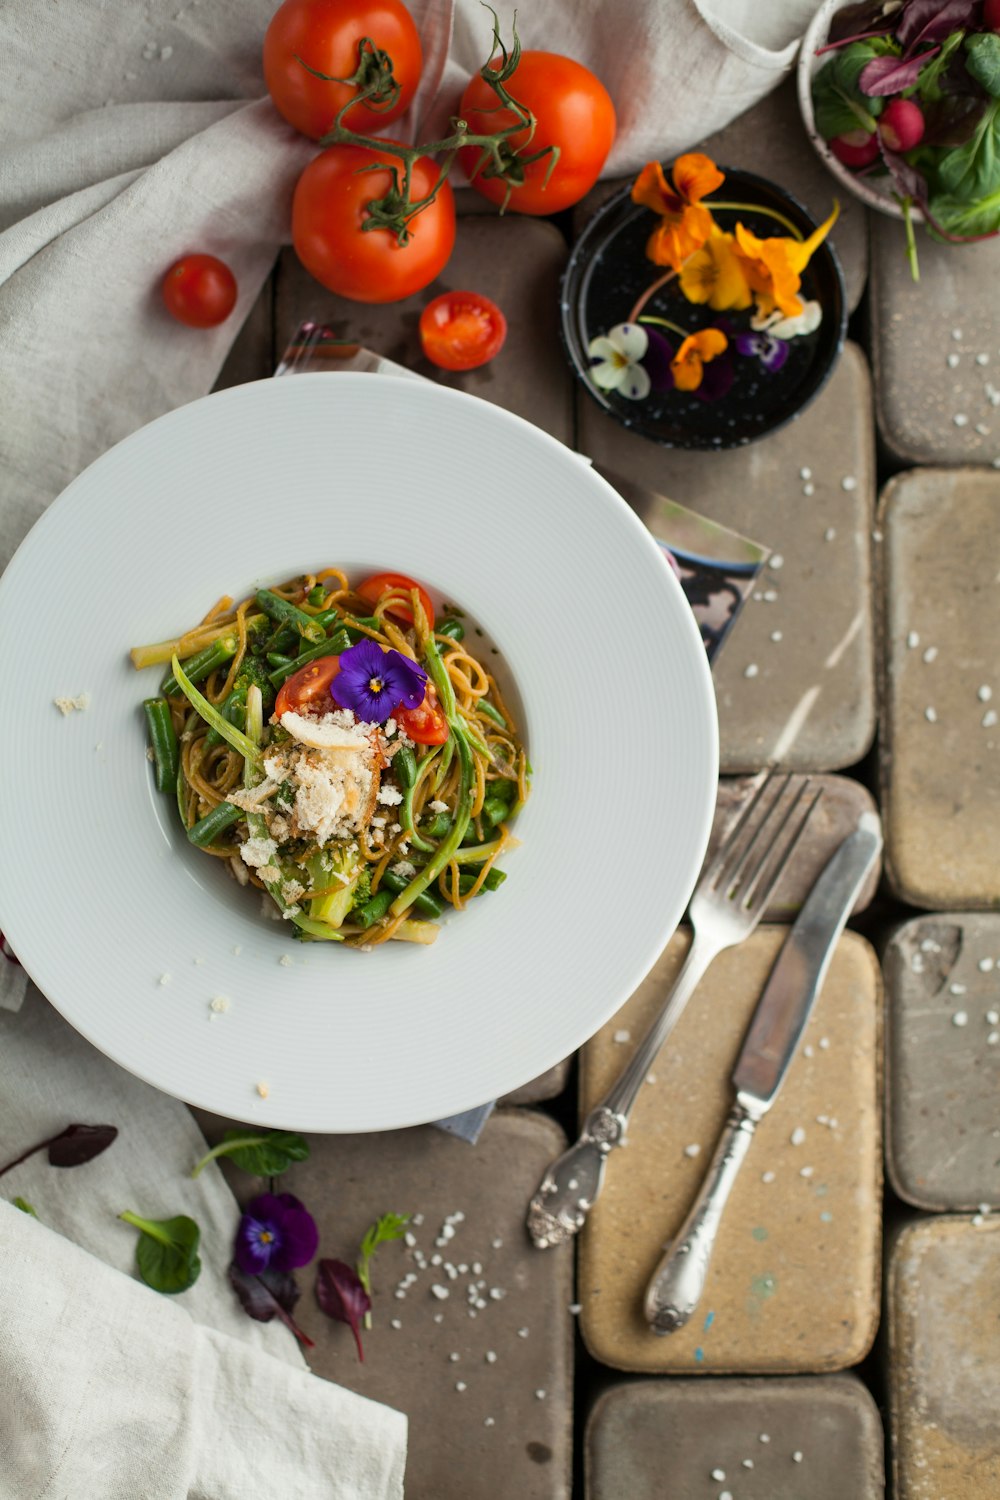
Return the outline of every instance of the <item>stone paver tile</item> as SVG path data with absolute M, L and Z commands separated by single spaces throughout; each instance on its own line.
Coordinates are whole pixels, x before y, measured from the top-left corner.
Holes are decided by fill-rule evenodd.
M 687 1326 L 666 1338 L 650 1333 L 642 1316 L 642 1298 L 663 1246 L 678 1229 L 698 1188 L 733 1099 L 729 1077 L 749 1021 L 786 932 L 768 925 L 714 962 L 652 1070 L 653 1083 L 642 1090 L 631 1120 L 628 1147 L 611 1156 L 603 1192 L 580 1239 L 578 1294 L 584 1340 L 595 1359 L 619 1369 L 678 1374 L 829 1372 L 861 1360 L 876 1331 L 880 1267 L 881 1159 L 879 1083 L 880 975 L 874 951 L 858 934 L 843 935 L 784 1087 L 760 1127 L 727 1206 L 700 1308 Z M 642 987 L 581 1053 L 581 1112 L 586 1112 L 618 1074 L 651 1020 L 688 948 L 689 934 L 678 932 Z
M 564 1137 L 552 1120 L 526 1110 L 500 1110 L 492 1116 L 474 1148 L 431 1127 L 362 1136 L 310 1136 L 311 1160 L 284 1173 L 280 1185 L 306 1202 L 321 1228 L 320 1255 L 353 1263 L 366 1227 L 386 1211 L 423 1215 L 411 1228 L 415 1245 L 389 1244 L 379 1250 L 374 1269 L 374 1326 L 365 1339 L 365 1363 L 359 1364 L 349 1328 L 326 1319 L 314 1304 L 312 1271 L 299 1273 L 304 1292 L 296 1317 L 318 1346 L 305 1354 L 316 1373 L 406 1412 L 410 1420 L 406 1486 L 407 1500 L 437 1500 L 459 1494 L 463 1500 L 568 1500 L 571 1481 L 573 1291 L 571 1258 L 537 1254 L 524 1231 L 525 1203 L 548 1161 L 564 1147 Z M 471 1284 L 476 1284 L 476 1305 L 470 1303 Z
M 938 909 L 986 908 L 1000 904 L 1000 729 L 997 716 L 1000 709 L 1000 588 L 996 582 L 1000 571 L 1000 474 L 974 469 L 926 470 L 904 473 L 887 484 L 880 506 L 883 580 L 881 590 L 881 773 L 887 873 L 898 896 L 913 905 Z
M 849 309 L 855 310 L 862 296 L 868 275 L 868 228 L 866 212 L 858 201 L 845 195 L 809 145 L 799 111 L 794 78 L 790 80 L 720 131 L 693 148 L 710 154 L 723 167 L 754 172 L 787 190 L 821 223 L 830 213 L 834 198 L 839 197 L 842 211 L 829 237 L 838 255 L 844 275 Z M 574 210 L 574 230 L 578 234 L 604 201 L 633 179 L 634 175 L 601 182 Z M 717 196 L 729 198 L 724 188 Z
M 589 1414 L 585 1438 L 586 1500 L 713 1500 L 726 1491 L 737 1500 L 881 1500 L 884 1495 L 884 1440 L 879 1412 L 866 1388 L 853 1375 L 720 1379 L 710 1383 L 685 1379 L 630 1381 L 614 1385 L 600 1395 Z
M 880 215 L 872 215 L 871 341 L 878 425 L 885 443 L 902 462 L 949 465 L 1000 463 L 1000 299 L 994 294 L 1000 271 L 1000 241 L 955 246 L 937 243 L 918 230 L 920 282 L 913 283 L 906 257 L 903 225 Z
M 726 774 L 755 770 L 770 759 L 792 769 L 835 770 L 857 763 L 872 741 L 875 721 L 871 563 L 871 536 L 875 491 L 874 443 L 868 368 L 860 349 L 849 343 L 827 387 L 798 420 L 771 436 L 740 449 L 709 453 L 666 449 L 621 427 L 580 390 L 578 397 L 579 448 L 606 469 L 736 529 L 774 551 L 714 668 L 720 717 L 721 767 Z M 656 534 L 657 507 L 652 503 L 642 517 Z
M 914 918 L 894 930 L 883 958 L 886 999 L 886 1153 L 888 1174 L 898 1195 L 916 1206 L 931 1209 L 977 1209 L 981 1204 L 1000 1205 L 1000 914 L 944 913 Z
M 273 312 L 274 308 L 274 275 L 268 278 L 229 351 L 213 389 L 219 390 L 249 381 L 265 378 L 273 374 L 276 361 L 274 346 Z
M 812 778 L 813 788 L 822 792 L 821 800 L 812 815 L 796 851 L 795 859 L 777 887 L 764 913 L 764 920 L 772 922 L 790 921 L 801 906 L 814 882 L 843 839 L 855 829 L 862 813 L 877 811 L 874 800 L 866 788 L 846 776 L 818 775 Z M 705 860 L 707 864 L 732 826 L 753 787 L 753 777 L 735 777 L 721 779 L 712 831 Z M 878 861 L 860 891 L 853 910 L 857 914 L 869 905 L 878 886 L 880 867 Z
M 345 336 L 420 374 L 491 401 L 523 417 L 566 443 L 572 443 L 573 379 L 561 347 L 558 331 L 558 283 L 567 255 L 566 242 L 553 224 L 515 215 L 502 218 L 495 215 L 470 214 L 459 223 L 454 252 L 442 275 L 423 291 L 394 304 L 372 305 L 344 300 L 327 291 L 306 272 L 291 249 L 284 251 L 279 262 L 276 297 L 276 327 L 279 346 L 283 347 L 301 320 L 309 319 L 330 324 Z M 418 336 L 419 315 L 428 302 L 447 290 L 483 291 L 502 308 L 508 323 L 507 340 L 499 355 L 486 366 L 464 373 L 441 371 L 423 357 Z
M 1000 1448 L 996 1431 L 1000 1392 L 1000 1220 L 975 1216 L 920 1219 L 902 1229 L 893 1241 L 887 1261 L 886 1312 L 888 1331 L 887 1369 L 894 1490 L 897 1500 L 995 1500 L 1000 1491 Z
M 529 1105 L 554 1098 L 561 1093 L 566 1086 L 570 1067 L 570 1060 L 566 1059 L 541 1075 L 499 1100 L 501 1105 Z

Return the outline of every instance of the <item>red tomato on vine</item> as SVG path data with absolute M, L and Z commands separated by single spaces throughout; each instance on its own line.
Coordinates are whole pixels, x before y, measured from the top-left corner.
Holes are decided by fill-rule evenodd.
M 510 96 L 531 110 L 538 123 L 529 143 L 526 129 L 515 133 L 508 139 L 512 150 L 522 146 L 528 157 L 550 145 L 560 148 L 554 167 L 548 154 L 524 167 L 524 182 L 511 190 L 508 207 L 518 212 L 539 215 L 557 212 L 578 202 L 596 182 L 615 137 L 616 119 L 613 102 L 603 84 L 584 66 L 567 57 L 544 51 L 522 51 L 516 68 L 504 84 Z M 516 122 L 517 116 L 510 109 L 497 107 L 497 99 L 489 84 L 478 74 L 473 77 L 463 93 L 459 112 L 473 134 L 489 134 Z M 461 163 L 475 189 L 490 201 L 503 205 L 508 192 L 504 181 L 484 175 L 488 162 L 480 165 L 481 149 L 470 145 L 459 152 Z
M 450 257 L 455 237 L 454 197 L 449 182 L 443 182 L 434 198 L 410 221 L 406 243 L 400 243 L 395 232 L 386 228 L 365 229 L 368 203 L 389 193 L 392 187 L 391 165 L 402 171 L 398 158 L 366 147 L 335 145 L 320 153 L 305 170 L 296 185 L 292 211 L 292 241 L 303 266 L 326 288 L 347 298 L 371 304 L 397 301 L 421 290 L 439 275 Z M 420 156 L 414 163 L 411 178 L 413 201 L 421 200 L 437 183 L 440 169 L 432 159 Z M 379 163 L 386 163 L 386 170 L 363 170 Z
M 380 53 L 391 59 L 391 72 L 400 88 L 381 105 L 376 97 L 347 111 L 343 123 L 357 132 L 370 132 L 398 118 L 408 108 L 419 81 L 422 68 L 422 49 L 416 26 L 402 0 L 285 0 L 270 21 L 264 40 L 263 63 L 266 86 L 279 113 L 303 134 L 319 140 L 330 128 L 336 115 L 355 91 L 353 85 L 316 78 L 309 68 L 334 80 L 351 78 L 359 68 L 359 42 L 368 36 L 377 52 L 369 55 L 368 67 L 374 67 Z

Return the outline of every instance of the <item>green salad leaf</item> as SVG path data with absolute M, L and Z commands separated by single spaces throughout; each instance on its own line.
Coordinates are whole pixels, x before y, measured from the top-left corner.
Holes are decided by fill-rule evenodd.
M 240 1169 L 257 1176 L 274 1177 L 282 1173 L 294 1162 L 305 1162 L 309 1156 L 309 1145 L 301 1134 L 277 1130 L 265 1133 L 254 1132 L 243 1129 L 231 1129 L 226 1131 L 222 1141 L 199 1161 L 191 1173 L 196 1178 L 210 1161 L 228 1156 Z
M 924 104 L 939 102 L 948 93 L 942 86 L 942 78 L 949 65 L 954 54 L 962 42 L 965 34 L 962 30 L 956 30 L 946 38 L 937 54 L 928 61 L 919 74 L 915 90 L 916 97 Z
M 967 72 L 994 98 L 1000 98 L 1000 36 L 994 32 L 969 36 L 965 43 Z
M 929 205 L 930 211 L 937 225 L 949 234 L 965 237 L 976 237 L 1000 231 L 1000 187 L 995 192 L 973 203 L 947 194 L 931 198 Z
M 38 1215 L 32 1204 L 20 1196 L 16 1196 L 13 1200 L 13 1205 L 21 1211 L 37 1219 Z
M 937 178 L 943 192 L 941 197 L 949 197 L 970 208 L 974 208 L 1000 190 L 1000 98 L 986 109 L 969 140 L 944 154 L 937 166 Z M 932 199 L 932 211 L 937 216 Z
M 118 1216 L 141 1232 L 136 1248 L 137 1265 L 141 1279 L 154 1290 L 167 1294 L 178 1294 L 193 1285 L 201 1272 L 201 1263 L 197 1253 L 200 1240 L 200 1228 L 194 1220 L 184 1214 L 165 1220 L 148 1220 L 126 1211 Z
M 888 38 L 882 37 L 852 43 L 835 54 L 814 77 L 812 90 L 816 128 L 826 140 L 860 129 L 874 130 L 876 117 L 881 113 L 886 101 L 880 97 L 870 97 L 862 92 L 859 82 L 861 71 L 876 57 L 898 54 L 899 48 Z

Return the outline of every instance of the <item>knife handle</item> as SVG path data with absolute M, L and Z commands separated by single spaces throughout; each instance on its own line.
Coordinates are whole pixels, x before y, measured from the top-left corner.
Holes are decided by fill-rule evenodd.
M 729 1115 L 701 1189 L 677 1235 L 667 1248 L 647 1288 L 644 1307 L 646 1319 L 655 1334 L 664 1335 L 680 1329 L 689 1321 L 702 1295 L 710 1261 L 725 1205 L 751 1142 L 757 1122 L 742 1105 L 736 1105 Z

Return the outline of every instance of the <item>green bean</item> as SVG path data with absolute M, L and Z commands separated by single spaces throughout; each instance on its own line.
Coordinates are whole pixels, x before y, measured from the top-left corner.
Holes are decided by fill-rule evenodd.
M 266 658 L 269 664 L 274 668 L 282 668 L 297 669 L 298 664 L 294 658 L 288 656 L 283 653 L 271 651 L 266 653 Z
M 495 827 L 507 820 L 510 816 L 510 809 L 511 803 L 509 799 L 491 795 L 485 798 L 482 809 L 484 822 Z
M 163 698 L 146 699 L 143 704 L 149 737 L 155 758 L 157 787 L 160 792 L 170 792 L 175 789 L 179 759 L 179 746 L 172 723 L 169 706 Z
M 498 709 L 484 699 L 480 699 L 476 705 L 477 711 L 484 714 L 493 721 L 500 727 L 504 729 L 508 728 L 507 722 Z
M 172 669 L 182 691 L 198 714 L 208 725 L 217 729 L 222 738 L 240 753 L 249 764 L 255 767 L 261 763 L 262 757 L 260 750 L 252 739 L 229 723 L 212 703 L 206 700 L 190 680 L 175 654 L 171 661 Z
M 325 633 L 323 627 L 315 622 L 314 618 L 298 608 L 297 606 L 266 589 L 259 589 L 256 595 L 257 601 L 263 610 L 274 620 L 293 626 L 302 637 L 314 643 L 321 641 Z
M 386 915 L 396 892 L 387 886 L 380 890 L 363 905 L 352 912 L 351 919 L 366 929 L 370 927 L 379 921 Z
M 200 847 L 214 843 L 216 838 L 244 815 L 240 809 L 230 802 L 223 801 L 188 829 L 187 834 L 190 841 Z
M 322 603 L 326 596 L 327 589 L 321 584 L 316 584 L 309 592 L 307 596 L 307 602 L 311 605 L 315 606 Z
M 416 874 L 391 905 L 393 915 L 399 916 L 411 907 L 419 895 L 423 894 L 457 853 L 470 820 L 470 797 L 473 779 L 472 755 L 464 734 L 457 732 L 452 721 L 452 734 L 448 743 L 454 743 L 459 760 L 460 773 L 455 816 L 452 828 L 424 868 Z M 432 643 L 428 643 L 427 656 L 431 662 Z
M 445 812 L 435 814 L 433 821 L 422 831 L 432 838 L 441 838 L 446 834 L 451 824 L 451 815 Z
M 280 688 L 287 678 L 315 659 L 331 655 L 339 655 L 350 645 L 345 631 L 338 631 L 333 636 L 310 648 L 294 660 L 289 660 L 288 665 L 276 667 L 269 675 L 269 679 L 275 688 Z
M 413 902 L 413 910 L 426 918 L 432 919 L 441 917 L 444 909 L 440 901 L 427 890 Z M 390 868 L 383 872 L 380 886 L 395 894 L 402 892 L 407 886 L 407 879 Z
M 219 638 L 182 663 L 186 676 L 190 682 L 197 683 L 205 679 L 218 667 L 232 658 L 237 649 L 238 639 L 236 635 L 227 635 Z M 182 690 L 172 670 L 164 679 L 160 688 L 161 695 L 166 697 L 179 695 Z
M 302 638 L 294 628 L 286 623 L 279 623 L 273 627 L 272 631 L 264 643 L 263 649 L 265 654 L 272 652 L 288 655 L 297 650 Z
M 341 612 L 334 608 L 321 611 L 312 617 L 314 622 L 322 626 L 325 631 L 332 625 L 339 621 L 341 617 Z
M 479 890 L 495 891 L 506 879 L 506 873 L 493 866 L 489 870 Z M 459 877 L 459 892 L 461 896 L 468 896 L 478 877 L 472 874 L 462 873 Z
M 434 628 L 437 635 L 443 635 L 454 641 L 463 641 L 466 632 L 460 621 L 454 618 L 445 620 Z
M 417 772 L 417 766 L 415 754 L 408 746 L 404 746 L 395 755 L 392 762 L 393 769 L 402 786 L 407 789 L 415 787 Z
M 226 720 L 238 729 L 243 729 L 245 724 L 247 684 L 238 682 L 219 706 L 221 712 Z M 211 727 L 207 730 L 204 743 L 206 749 L 222 742 L 222 738 L 218 731 Z

